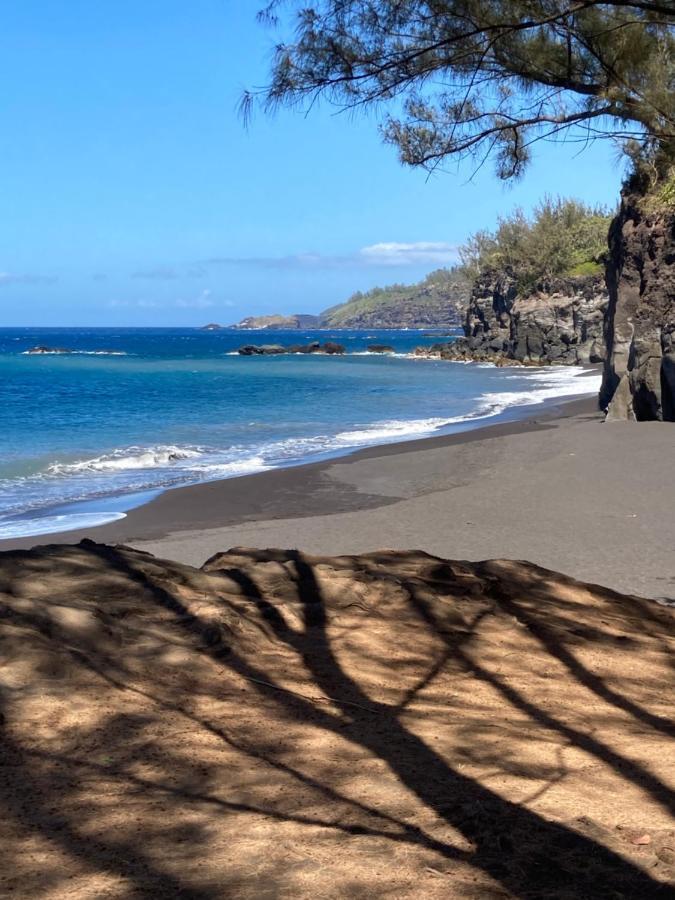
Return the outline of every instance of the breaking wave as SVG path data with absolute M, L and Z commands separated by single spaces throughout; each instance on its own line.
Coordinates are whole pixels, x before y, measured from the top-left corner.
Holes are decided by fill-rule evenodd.
M 601 376 L 580 368 L 528 370 L 525 390 L 488 392 L 479 396 L 470 412 L 460 415 L 405 419 L 387 419 L 355 425 L 331 434 L 301 435 L 278 439 L 262 439 L 256 444 L 234 444 L 223 447 L 188 445 L 129 446 L 88 458 L 52 461 L 34 473 L 0 481 L 3 514 L 0 518 L 0 539 L 103 524 L 119 518 L 130 505 L 118 504 L 115 512 L 78 512 L 72 505 L 79 502 L 117 498 L 212 480 L 226 479 L 343 454 L 349 450 L 419 438 L 490 419 L 512 408 L 530 406 L 554 399 L 597 392 Z M 523 373 L 503 376 L 504 387 L 509 386 L 511 378 L 523 378 Z
M 75 356 L 79 355 L 90 356 L 126 356 L 130 355 L 126 351 L 106 350 L 61 350 L 55 349 L 53 350 L 42 350 L 38 352 L 31 350 L 22 351 L 20 355 L 41 356 L 53 355 L 64 356 Z
M 199 457 L 202 451 L 198 448 L 183 448 L 174 446 L 148 448 L 132 447 L 115 451 L 91 459 L 66 463 L 57 462 L 47 466 L 46 475 L 63 476 L 93 472 L 121 472 L 129 470 L 163 468 L 187 460 Z

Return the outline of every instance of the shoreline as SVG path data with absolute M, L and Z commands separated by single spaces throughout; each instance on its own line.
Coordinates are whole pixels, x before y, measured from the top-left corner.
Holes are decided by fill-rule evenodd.
M 55 536 L 73 536 L 73 541 L 87 535 L 94 529 L 99 533 L 119 523 L 121 530 L 116 530 L 116 535 L 126 532 L 122 524 L 140 508 L 152 503 L 166 493 L 243 478 L 257 477 L 266 473 L 329 463 L 363 452 L 404 444 L 408 445 L 444 437 L 450 437 L 502 424 L 518 423 L 529 417 L 534 409 L 545 415 L 558 409 L 561 405 L 576 399 L 596 396 L 595 392 L 581 391 L 584 379 L 598 375 L 599 367 L 594 365 L 576 367 L 577 391 L 571 394 L 563 393 L 546 396 L 547 388 L 540 389 L 544 396 L 527 401 L 528 393 L 524 391 L 522 402 L 508 403 L 498 411 L 481 411 L 454 419 L 450 417 L 447 422 L 431 430 L 407 433 L 394 430 L 384 438 L 316 451 L 299 458 L 273 462 L 270 466 L 254 467 L 251 471 L 176 484 L 148 486 L 131 491 L 57 503 L 19 516 L 16 520 L 16 526 L 44 523 L 41 530 L 4 536 L 0 529 L 0 551 L 34 546 L 35 541 L 47 540 Z M 68 526 L 58 528 L 58 520 L 71 520 Z M 427 357 L 418 357 L 408 354 L 411 360 L 427 361 Z M 560 366 L 558 371 L 562 374 L 570 368 Z M 150 537 L 158 537 L 153 530 Z M 538 390 L 535 385 L 533 397 Z
M 457 433 L 362 448 L 337 458 L 171 489 L 129 512 L 126 518 L 110 524 L 79 530 L 0 541 L 0 552 L 56 543 L 74 544 L 85 538 L 101 543 L 130 545 L 163 558 L 200 567 L 211 555 L 237 546 L 292 548 L 318 555 L 358 554 L 384 549 L 419 549 L 440 557 L 478 561 L 493 558 L 523 559 L 578 579 L 628 593 L 675 602 L 675 508 L 668 490 L 674 430 L 668 423 L 603 422 L 594 394 L 524 407 L 520 419 L 477 426 Z
M 253 521 L 262 521 L 283 511 L 300 518 L 313 515 L 316 510 L 310 497 L 332 466 L 372 460 L 522 433 L 551 425 L 559 418 L 597 410 L 596 394 L 581 393 L 577 395 L 549 399 L 536 404 L 510 407 L 493 417 L 472 420 L 448 426 L 439 433 L 328 452 L 317 459 L 293 462 L 266 470 L 179 486 L 149 489 L 126 495 L 103 498 L 102 504 L 125 511 L 120 517 L 100 524 L 86 524 L 81 527 L 0 539 L 0 552 L 22 549 L 53 543 L 74 544 L 85 538 L 104 543 L 134 544 L 145 541 L 158 541 L 182 531 L 216 529 Z M 387 499 L 381 495 L 351 497 L 341 490 L 335 501 L 334 512 L 349 512 L 386 505 Z M 73 511 L 93 506 L 96 500 L 82 500 L 69 504 L 67 508 Z M 589 376 L 597 367 L 589 367 Z M 304 489 L 305 503 L 300 489 Z

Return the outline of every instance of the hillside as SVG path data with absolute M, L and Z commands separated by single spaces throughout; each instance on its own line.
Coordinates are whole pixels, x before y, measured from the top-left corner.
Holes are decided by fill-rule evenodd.
M 422 281 L 413 285 L 394 284 L 387 287 L 374 289 L 365 293 L 357 292 L 344 303 L 330 308 L 320 315 L 325 326 L 332 328 L 404 328 L 457 326 L 463 318 L 469 295 L 469 287 L 463 275 L 457 269 L 440 269 L 431 273 Z
M 321 327 L 319 317 L 307 314 L 297 314 L 286 316 L 278 314 L 257 316 L 246 317 L 238 323 L 229 327 L 245 330 L 282 330 L 303 329 Z
M 294 315 L 284 316 L 279 314 L 247 317 L 229 327 L 245 330 L 278 330 L 322 328 L 340 329 L 452 327 L 461 323 L 469 300 L 470 286 L 459 269 L 439 269 L 429 274 L 423 281 L 413 284 L 394 284 L 382 288 L 378 287 L 364 293 L 356 292 L 345 302 L 327 309 L 318 316 L 304 315 Z

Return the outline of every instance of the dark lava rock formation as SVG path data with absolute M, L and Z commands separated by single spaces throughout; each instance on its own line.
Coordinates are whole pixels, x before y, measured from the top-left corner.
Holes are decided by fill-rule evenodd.
M 625 192 L 620 210 L 610 229 L 610 258 L 607 275 L 609 306 L 605 323 L 606 356 L 600 399 L 601 406 L 608 409 L 608 419 L 658 420 L 675 421 L 675 212 L 674 208 L 649 210 L 647 200 Z
M 486 361 L 504 364 L 508 363 L 574 365 L 600 362 L 604 359 L 603 318 L 609 302 L 603 276 L 572 277 L 557 279 L 547 284 L 541 284 L 535 292 L 524 296 L 519 294 L 514 280 L 507 275 L 478 279 L 474 287 L 464 325 L 465 336 L 446 344 L 437 344 L 426 352 L 446 359 L 466 361 Z M 420 355 L 425 355 L 425 348 L 420 348 Z
M 338 343 L 327 341 L 322 344 L 318 341 L 303 345 L 295 345 L 285 346 L 277 344 L 251 345 L 253 344 L 245 345 L 239 348 L 238 353 L 243 356 L 266 355 L 295 354 L 295 353 L 310 354 L 341 355 L 345 353 L 345 347 Z
M 74 352 L 70 349 L 66 348 L 55 348 L 42 345 L 38 345 L 24 352 L 27 355 L 55 355 L 53 354 L 64 355 Z

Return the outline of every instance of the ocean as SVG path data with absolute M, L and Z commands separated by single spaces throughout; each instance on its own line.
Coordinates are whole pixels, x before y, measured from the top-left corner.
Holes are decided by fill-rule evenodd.
M 357 448 L 461 430 L 501 419 L 519 417 L 527 407 L 553 399 L 597 390 L 599 378 L 575 368 L 518 369 L 409 358 L 412 348 L 440 340 L 427 332 L 401 331 L 251 333 L 228 330 L 209 332 L 185 328 L 0 329 L 0 539 L 99 525 L 122 517 L 127 510 L 166 489 L 207 480 L 221 479 L 343 454 Z M 235 352 L 242 343 L 304 343 L 313 340 L 333 340 L 346 345 L 345 357 L 302 355 L 244 358 Z M 69 355 L 27 355 L 24 351 L 38 344 L 74 350 Z M 367 353 L 369 342 L 393 345 L 395 354 L 384 356 Z

